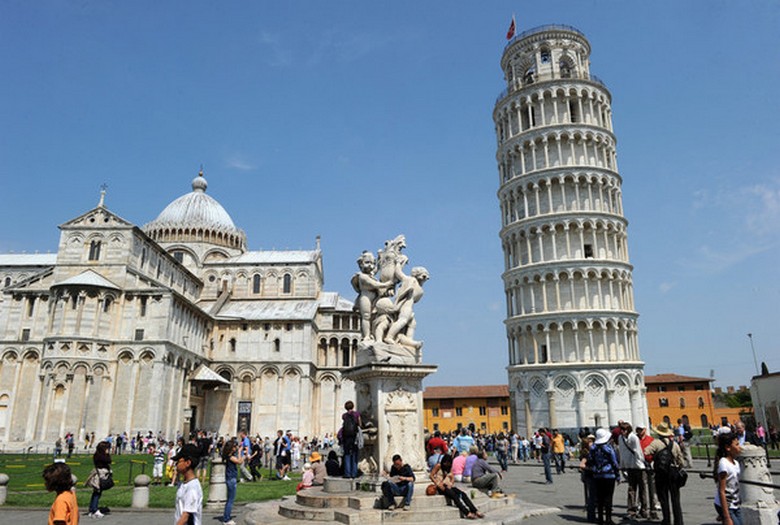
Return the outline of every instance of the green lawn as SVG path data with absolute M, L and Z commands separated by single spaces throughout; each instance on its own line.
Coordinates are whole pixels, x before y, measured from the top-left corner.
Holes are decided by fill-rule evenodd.
M 6 506 L 35 507 L 46 507 L 51 505 L 55 495 L 46 492 L 41 473 L 46 465 L 51 464 L 51 457 L 43 455 L 0 455 L 0 472 L 10 477 Z M 115 487 L 103 493 L 100 502 L 100 506 L 117 507 L 130 507 L 133 487 L 131 478 L 143 472 L 151 476 L 153 460 L 151 455 L 112 455 Z M 236 503 L 270 500 L 295 493 L 295 488 L 300 478 L 300 474 L 293 473 L 291 481 L 262 481 L 254 483 L 240 483 L 237 489 Z M 77 487 L 77 498 L 80 507 L 84 508 L 88 506 L 92 490 L 82 486 L 92 468 L 91 455 L 79 455 L 66 461 L 79 481 Z M 165 486 L 150 486 L 149 506 L 157 508 L 171 508 L 174 504 L 176 488 Z M 203 486 L 204 500 L 208 498 L 208 483 Z M 268 469 L 262 469 L 263 476 L 268 478 Z

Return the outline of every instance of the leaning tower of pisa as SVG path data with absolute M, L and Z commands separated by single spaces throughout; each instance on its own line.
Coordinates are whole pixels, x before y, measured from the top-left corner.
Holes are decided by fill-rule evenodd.
M 627 223 L 622 209 L 621 180 L 616 161 L 616 138 L 612 127 L 610 91 L 590 70 L 590 43 L 580 31 L 569 26 L 551 25 L 524 31 L 506 45 L 501 62 L 507 86 L 497 100 L 493 115 L 497 137 L 501 225 L 500 236 L 504 254 L 504 280 L 509 363 L 508 374 L 514 424 L 521 433 L 545 426 L 571 430 L 586 426 L 606 426 L 622 420 L 647 423 L 643 368 L 638 349 L 637 324 L 627 243 Z

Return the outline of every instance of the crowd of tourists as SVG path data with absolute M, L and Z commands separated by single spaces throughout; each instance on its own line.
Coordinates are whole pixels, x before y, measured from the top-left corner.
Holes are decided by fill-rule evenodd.
M 540 428 L 529 437 L 511 431 L 489 434 L 462 427 L 456 431 L 425 433 L 428 483 L 425 495 L 441 494 L 466 519 L 484 518 L 472 499 L 476 490 L 492 498 L 505 497 L 501 484 L 509 464 L 534 461 L 542 464 L 546 483 L 554 484 L 553 467 L 558 475 L 569 469 L 578 471 L 583 485 L 584 505 L 588 523 L 614 524 L 613 507 L 616 486 L 623 481 L 627 486 L 627 512 L 624 519 L 659 521 L 664 525 L 684 525 L 680 491 L 687 481 L 686 468 L 691 468 L 691 427 L 679 420 L 676 426 L 663 422 L 652 429 L 620 420 L 613 428 L 581 428 L 575 439 L 557 429 Z M 112 487 L 111 455 L 131 452 L 153 455 L 153 484 L 177 486 L 176 519 L 199 523 L 202 512 L 202 484 L 207 481 L 212 460 L 219 457 L 224 464 L 227 497 L 221 522 L 234 525 L 232 513 L 238 483 L 265 479 L 290 480 L 290 471 L 301 470 L 297 491 L 324 484 L 326 477 L 359 478 L 362 474 L 358 463 L 359 451 L 363 446 L 363 420 L 351 400 L 345 404 L 340 430 L 334 435 L 326 434 L 322 439 L 294 436 L 291 431 L 278 430 L 274 438 L 251 436 L 242 431 L 236 436 L 220 436 L 204 431 L 167 441 L 161 434 L 116 434 L 96 442 L 93 432 L 86 435 L 85 448 L 93 451 L 94 468 L 84 484 L 93 490 L 87 516 L 101 519 L 108 510 L 99 506 L 101 494 Z M 717 482 L 714 499 L 718 520 L 725 525 L 742 525 L 739 486 L 740 467 L 736 459 L 745 444 L 767 445 L 766 437 L 738 422 L 713 429 L 713 437 L 718 445 L 713 476 Z M 380 508 L 407 511 L 413 504 L 416 475 L 400 454 L 396 454 L 381 486 Z M 69 482 L 64 481 L 65 463 L 56 462 L 43 472 L 47 488 L 58 493 L 51 512 L 55 514 L 78 512 Z M 55 455 L 74 452 L 74 436 L 69 434 L 55 446 Z M 487 462 L 492 452 L 498 467 Z M 270 470 L 266 479 L 261 471 L 263 465 Z

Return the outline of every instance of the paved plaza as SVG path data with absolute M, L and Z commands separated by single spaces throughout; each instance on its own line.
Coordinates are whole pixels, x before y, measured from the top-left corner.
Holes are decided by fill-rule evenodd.
M 583 495 L 578 473 L 574 470 L 561 475 L 555 475 L 553 485 L 545 484 L 541 464 L 534 462 L 511 466 L 502 484 L 507 493 L 514 493 L 521 500 L 533 503 L 559 507 L 560 513 L 529 518 L 523 521 L 523 525 L 567 525 L 586 522 L 582 505 Z M 711 479 L 701 479 L 696 475 L 690 475 L 688 484 L 682 491 L 685 525 L 717 525 L 713 504 L 714 485 Z M 137 525 L 140 521 L 145 525 L 171 525 L 173 521 L 173 510 L 145 510 L 115 509 L 111 515 L 99 521 L 105 525 Z M 0 514 L 0 524 L 39 524 L 47 522 L 48 509 L 1 509 Z M 626 484 L 621 484 L 616 489 L 614 501 L 614 519 L 618 523 L 626 512 Z M 222 513 L 206 510 L 202 525 L 219 525 L 218 517 Z M 245 509 L 242 505 L 235 508 L 236 520 L 240 525 Z M 706 461 L 698 461 L 694 463 L 697 470 L 707 470 Z M 82 515 L 82 523 L 90 523 L 94 520 Z M 773 479 L 777 482 L 779 473 L 773 468 Z M 426 496 L 417 496 L 416 503 L 421 499 Z M 291 522 L 280 518 L 279 522 Z

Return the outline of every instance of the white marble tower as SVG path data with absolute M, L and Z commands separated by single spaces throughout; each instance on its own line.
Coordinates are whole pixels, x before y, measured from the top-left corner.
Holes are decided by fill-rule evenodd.
M 515 36 L 506 46 L 500 63 L 508 87 L 497 99 L 493 115 L 497 137 L 501 239 L 505 261 L 504 281 L 507 309 L 506 325 L 509 357 L 508 377 L 515 427 L 523 434 L 544 426 L 568 429 L 610 425 L 622 419 L 635 423 L 647 421 L 643 373 L 638 347 L 637 323 L 627 242 L 627 222 L 623 215 L 620 178 L 616 162 L 616 139 L 612 127 L 610 90 L 590 72 L 590 44 L 581 32 L 569 26 L 551 25 L 532 29 Z

